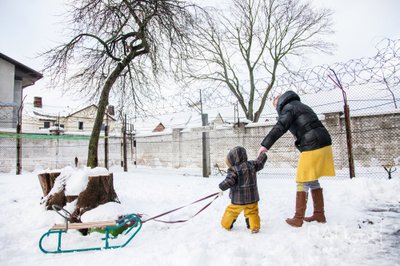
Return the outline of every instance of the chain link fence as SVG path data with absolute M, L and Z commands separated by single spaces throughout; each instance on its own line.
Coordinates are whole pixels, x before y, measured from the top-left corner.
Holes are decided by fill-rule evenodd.
M 41 134 L 22 134 L 18 135 L 14 133 L 3 133 L 0 133 L 0 172 L 16 172 L 17 158 L 17 138 L 20 138 L 21 152 L 22 154 L 20 162 L 23 171 L 31 171 L 45 169 L 55 170 L 68 166 L 75 167 L 75 158 L 77 158 L 78 166 L 82 166 L 86 165 L 89 137 L 87 136 L 72 136 L 68 135 L 56 136 Z M 108 166 L 120 165 L 122 160 L 121 145 L 122 139 L 118 137 L 110 137 L 108 140 Z M 105 167 L 105 147 L 104 138 L 100 138 L 98 150 L 99 166 Z
M 380 108 L 375 102 L 367 109 L 364 102 L 349 98 L 350 107 L 352 143 L 352 151 L 356 176 L 366 176 L 384 178 L 396 176 L 400 158 L 400 113 L 396 108 L 388 110 L 382 104 Z M 176 129 L 171 132 L 156 133 L 145 136 L 129 137 L 127 141 L 128 160 L 130 164 L 134 164 L 153 167 L 190 167 L 201 168 L 203 164 L 203 132 L 202 128 L 187 130 Z M 21 138 L 22 152 L 22 170 L 29 171 L 42 168 L 55 169 L 73 165 L 75 156 L 81 166 L 86 164 L 88 140 L 88 136 L 58 136 L 23 134 Z M 264 126 L 239 124 L 217 127 L 206 130 L 206 143 L 210 175 L 217 175 L 224 174 L 226 167 L 224 163 L 224 159 L 230 148 L 240 145 L 247 148 L 249 159 L 255 158 L 262 140 L 272 127 L 276 119 L 276 114 L 270 114 L 268 122 Z M 330 132 L 333 142 L 333 147 L 337 178 L 349 178 L 348 148 L 346 144 L 346 122 L 339 108 L 334 112 L 324 112 L 324 108 L 320 109 L 320 101 L 306 103 L 315 109 Z M 269 158 L 265 169 L 261 174 L 282 178 L 292 178 L 295 174 L 299 153 L 294 145 L 294 138 L 290 133 L 286 133 L 274 145 L 268 153 Z M 0 137 L 0 172 L 13 172 L 16 168 L 16 134 L 2 133 Z M 122 164 L 122 138 L 109 138 L 109 166 Z M 104 167 L 104 138 L 99 142 L 99 165 Z
M 336 171 L 336 178 L 350 178 L 350 166 L 349 153 L 351 156 L 354 167 L 355 177 L 365 177 L 390 178 L 399 174 L 396 170 L 400 163 L 400 112 L 397 108 L 397 98 L 381 83 L 372 83 L 367 85 L 350 87 L 346 88 L 347 103 L 350 110 L 350 119 L 351 145 L 347 146 L 346 123 L 343 96 L 339 89 L 320 93 L 314 95 L 308 94 L 301 96 L 302 101 L 312 107 L 330 132 L 333 143 L 333 148 Z M 202 130 L 198 129 L 176 130 L 172 133 L 154 134 L 150 136 L 137 136 L 137 150 L 138 164 L 155 167 L 160 166 L 183 167 L 202 167 L 203 163 Z M 206 146 L 208 147 L 207 154 L 210 168 L 209 172 L 214 175 L 224 174 L 226 167 L 223 161 L 230 148 L 240 145 L 246 148 L 249 159 L 255 158 L 257 152 L 263 139 L 275 123 L 277 118 L 276 112 L 269 114 L 264 114 L 262 118 L 265 125 L 251 124 L 246 125 L 242 123 L 228 126 L 216 126 L 210 129 L 206 129 L 207 135 Z M 269 158 L 265 170 L 260 174 L 283 178 L 292 178 L 295 174 L 299 153 L 293 144 L 295 140 L 290 133 L 286 133 L 274 145 L 268 153 Z M 399 87 L 392 90 L 397 93 Z
M 390 87 L 384 81 L 366 84 L 349 86 L 340 91 L 339 89 L 301 95 L 301 100 L 312 107 L 330 132 L 332 139 L 337 178 L 349 178 L 349 153 L 354 164 L 355 177 L 364 176 L 383 178 L 395 177 L 399 175 L 400 161 L 400 111 L 397 104 L 400 88 L 398 84 Z M 128 163 L 153 167 L 192 167 L 201 168 L 205 161 L 209 166 L 209 173 L 215 175 L 223 174 L 226 169 L 224 159 L 230 148 L 240 145 L 247 149 L 249 159 L 255 158 L 262 140 L 276 122 L 277 114 L 273 112 L 263 114 L 260 121 L 264 125 L 239 123 L 213 125 L 203 128 L 166 129 L 166 131 L 144 135 L 129 135 L 127 142 Z M 15 106 L 0 106 L 1 127 L 9 128 L 8 132 L 0 133 L 0 172 L 14 172 L 16 168 L 16 138 L 21 137 L 22 155 L 22 170 L 29 171 L 40 168 L 56 169 L 69 165 L 74 166 L 76 157 L 80 165 L 86 165 L 88 136 L 59 136 L 24 134 L 18 136 L 10 131 L 15 123 L 12 118 Z M 292 178 L 295 174 L 299 154 L 294 145 L 294 138 L 290 133 L 286 133 L 274 145 L 268 153 L 269 158 L 263 175 L 269 175 L 281 178 Z M 122 165 L 123 151 L 121 137 L 109 137 L 109 166 Z M 347 146 L 346 125 L 344 113 L 345 98 L 350 110 L 351 145 Z M 104 167 L 104 137 L 99 144 L 99 164 Z M 207 156 L 203 159 L 203 149 Z M 203 131 L 206 135 L 204 143 Z M 244 121 L 242 116 L 238 121 Z

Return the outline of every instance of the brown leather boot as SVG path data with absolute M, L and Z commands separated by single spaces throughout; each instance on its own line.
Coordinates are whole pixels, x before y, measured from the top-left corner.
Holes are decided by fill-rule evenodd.
M 301 192 L 297 192 L 296 197 L 296 208 L 294 217 L 286 219 L 286 222 L 290 225 L 294 227 L 300 227 L 302 226 L 305 213 L 306 209 L 308 193 L 303 191 Z
M 323 192 L 322 188 L 320 188 L 311 191 L 313 202 L 314 211 L 312 216 L 304 218 L 304 221 L 309 222 L 316 221 L 320 223 L 326 223 L 326 218 L 324 214 L 324 205 Z

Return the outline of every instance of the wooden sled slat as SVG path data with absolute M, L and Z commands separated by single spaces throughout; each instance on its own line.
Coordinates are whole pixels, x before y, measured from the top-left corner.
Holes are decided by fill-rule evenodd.
M 68 223 L 68 229 L 82 229 L 99 228 L 103 228 L 107 226 L 115 226 L 117 225 L 116 221 L 98 221 L 96 222 L 75 223 Z M 49 230 L 65 230 L 67 229 L 66 224 L 54 224 L 52 228 Z

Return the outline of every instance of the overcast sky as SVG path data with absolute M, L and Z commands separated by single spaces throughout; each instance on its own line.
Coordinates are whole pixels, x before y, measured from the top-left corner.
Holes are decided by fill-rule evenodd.
M 369 57 L 375 54 L 374 45 L 384 37 L 395 39 L 400 39 L 400 0 L 310 0 L 315 6 L 329 8 L 334 11 L 334 29 L 336 33 L 332 36 L 332 40 L 338 46 L 334 56 L 320 55 L 312 57 L 310 65 L 328 64 L 336 62 L 345 62 L 352 58 Z M 0 0 L 0 52 L 38 71 L 42 68 L 42 60 L 36 57 L 38 53 L 42 52 L 54 46 L 63 39 L 61 32 L 61 22 L 59 14 L 63 11 L 63 0 Z M 34 86 L 28 89 L 29 98 L 37 94 L 58 96 L 54 92 L 50 93 L 44 89 L 46 76 Z M 215 3 L 211 0 L 203 0 L 199 3 Z

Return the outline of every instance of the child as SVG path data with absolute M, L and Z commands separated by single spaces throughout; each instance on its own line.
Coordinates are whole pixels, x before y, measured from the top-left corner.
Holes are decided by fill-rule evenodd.
M 257 159 L 248 161 L 245 148 L 238 146 L 230 150 L 224 162 L 229 166 L 225 180 L 219 184 L 219 188 L 224 191 L 230 188 L 230 193 L 231 203 L 226 209 L 221 221 L 222 227 L 228 230 L 232 228 L 234 223 L 241 212 L 244 211 L 244 215 L 246 219 L 247 228 L 249 228 L 252 233 L 257 233 L 260 228 L 260 218 L 258 212 L 258 205 L 259 197 L 257 185 L 257 177 L 256 172 L 262 170 L 267 159 L 267 155 L 265 153 L 261 153 Z

